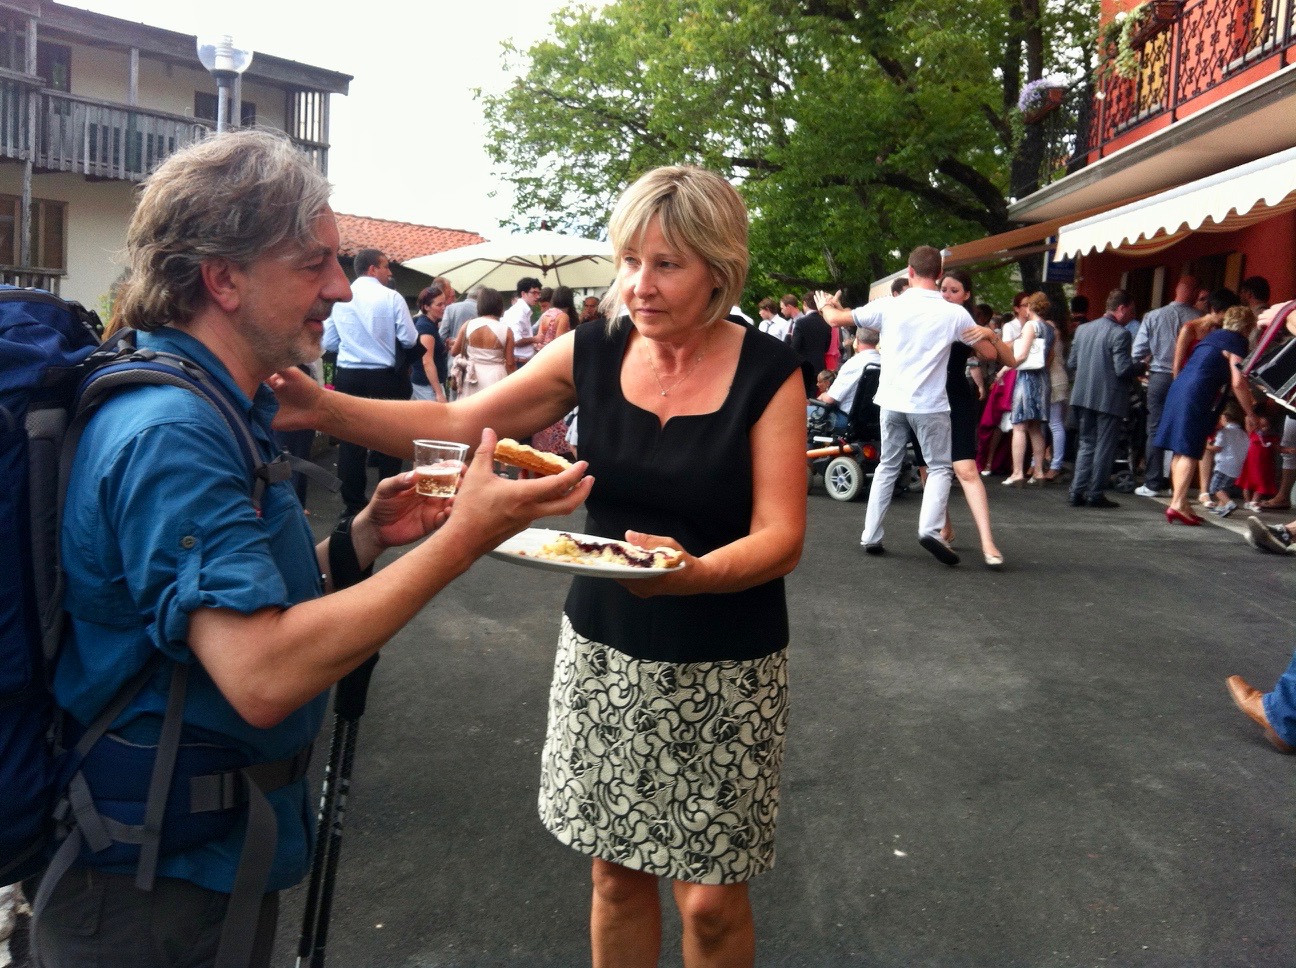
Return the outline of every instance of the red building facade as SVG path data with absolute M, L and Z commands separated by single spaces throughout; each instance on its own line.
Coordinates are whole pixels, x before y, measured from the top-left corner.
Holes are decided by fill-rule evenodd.
M 953 262 L 969 263 L 993 251 L 997 259 L 1048 248 L 1056 237 L 1056 256 L 1075 259 L 1075 287 L 1098 307 L 1116 285 L 1132 290 L 1143 313 L 1172 299 L 1176 278 L 1188 271 L 1207 288 L 1224 285 L 1234 289 L 1248 275 L 1267 277 L 1275 301 L 1296 296 L 1296 0 L 1102 0 L 1102 66 L 1091 87 L 1071 92 L 1071 107 L 1042 122 L 1053 125 L 1038 188 L 1010 205 L 1010 215 L 1025 226 L 1008 235 L 953 247 Z

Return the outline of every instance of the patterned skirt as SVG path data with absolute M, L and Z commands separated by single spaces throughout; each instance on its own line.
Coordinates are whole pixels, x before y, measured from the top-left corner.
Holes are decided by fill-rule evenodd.
M 736 884 L 772 868 L 787 709 L 786 649 L 756 660 L 679 663 L 641 661 L 576 634 L 564 615 L 551 693 L 539 799 L 540 819 L 556 838 L 581 853 L 661 877 L 703 884 Z
M 1013 391 L 1012 405 L 1010 417 L 1011 423 L 1015 425 L 1029 421 L 1045 421 L 1049 420 L 1050 400 L 1050 379 L 1047 370 L 1039 369 L 1035 370 L 1018 371 Z

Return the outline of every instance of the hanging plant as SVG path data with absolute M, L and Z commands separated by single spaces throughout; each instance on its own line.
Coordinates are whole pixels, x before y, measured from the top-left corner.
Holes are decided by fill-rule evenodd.
M 1023 122 L 1027 124 L 1036 123 L 1055 110 L 1064 102 L 1066 94 L 1066 80 L 1056 76 L 1049 76 L 1032 81 L 1024 86 L 1018 100 L 1018 109 L 1022 114 Z
M 1111 75 L 1127 79 L 1137 77 L 1140 65 L 1138 53 L 1149 41 L 1167 28 L 1177 19 L 1185 0 L 1148 0 L 1131 10 L 1119 12 L 1100 29 L 1098 40 L 1099 53 L 1106 56 L 1099 70 L 1099 82 Z

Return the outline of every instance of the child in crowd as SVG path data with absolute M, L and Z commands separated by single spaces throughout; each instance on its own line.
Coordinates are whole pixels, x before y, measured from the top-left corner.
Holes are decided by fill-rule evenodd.
M 1260 511 L 1259 501 L 1264 497 L 1271 496 L 1278 491 L 1276 463 L 1280 447 L 1280 436 L 1272 431 L 1266 409 L 1257 401 L 1256 413 L 1257 419 L 1257 429 L 1250 434 L 1250 440 L 1242 470 L 1237 479 L 1237 486 L 1242 489 L 1246 509 L 1255 512 Z
M 1203 497 L 1202 505 L 1219 517 L 1226 517 L 1237 508 L 1234 498 L 1241 495 L 1236 486 L 1236 479 L 1241 472 L 1248 453 L 1249 442 L 1247 434 L 1242 425 L 1243 414 L 1239 404 L 1231 399 L 1220 416 L 1217 432 L 1207 446 L 1207 451 L 1214 456 L 1214 468 L 1208 486 L 1208 494 Z

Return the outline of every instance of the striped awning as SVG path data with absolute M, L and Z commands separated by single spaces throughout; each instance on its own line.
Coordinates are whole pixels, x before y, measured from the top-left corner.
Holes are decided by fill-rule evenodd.
M 1126 255 L 1148 255 L 1170 247 L 1195 232 L 1230 232 L 1296 209 L 1296 151 L 1294 147 L 1061 227 L 1056 250 L 1059 257 L 1072 257 L 1111 250 Z

